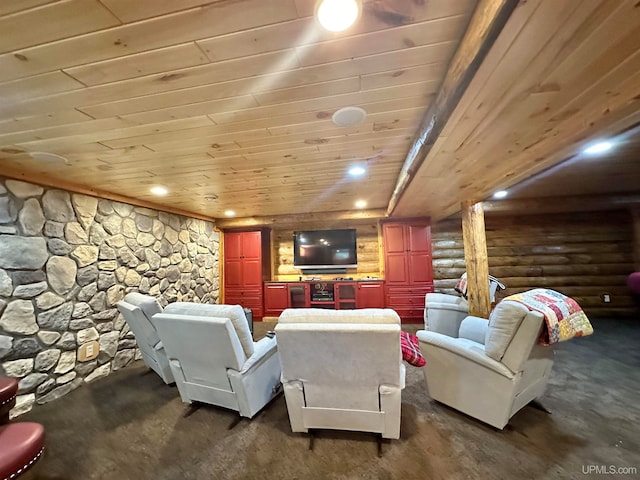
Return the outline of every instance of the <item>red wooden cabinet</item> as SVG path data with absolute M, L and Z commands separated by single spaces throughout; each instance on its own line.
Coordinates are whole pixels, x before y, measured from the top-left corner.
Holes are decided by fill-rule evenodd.
M 385 262 L 386 296 L 386 305 L 396 310 L 403 320 L 410 322 L 418 322 L 422 321 L 426 293 L 433 291 L 433 276 L 431 248 L 430 226 L 428 220 L 421 219 L 395 222 L 387 222 L 383 224 L 383 239 Z
M 359 282 L 357 285 L 357 302 L 358 308 L 385 308 L 384 283 L 382 282 Z
M 264 316 L 279 316 L 283 310 L 289 307 L 290 301 L 289 286 L 285 283 L 265 283 L 264 288 Z
M 252 310 L 254 320 L 260 320 L 263 316 L 263 281 L 268 278 L 270 273 L 269 250 L 269 233 L 266 229 L 257 231 L 229 231 L 224 233 L 224 304 L 239 304 L 244 307 Z

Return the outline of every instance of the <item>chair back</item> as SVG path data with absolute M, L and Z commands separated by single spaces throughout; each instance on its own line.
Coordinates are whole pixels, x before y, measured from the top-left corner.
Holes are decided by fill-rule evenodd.
M 227 369 L 241 370 L 247 358 L 233 323 L 229 317 L 218 316 L 225 309 L 215 308 L 222 306 L 177 302 L 170 305 L 161 313 L 153 317 L 171 364 L 174 375 L 179 371 L 183 381 L 192 384 L 218 388 L 224 390 L 231 390 Z
M 283 382 L 300 381 L 304 383 L 305 406 L 310 407 L 361 410 L 379 410 L 379 389 L 381 385 L 400 385 L 403 381 L 401 371 L 400 320 L 395 311 L 387 309 L 367 309 L 348 311 L 341 311 L 318 309 L 291 309 L 283 311 L 276 329 L 276 335 L 282 368 Z
M 162 311 L 162 307 L 154 297 L 135 292 L 126 295 L 116 306 L 135 335 L 139 348 L 145 353 L 154 357 L 153 348 L 160 340 L 155 327 L 152 322 L 152 316 Z

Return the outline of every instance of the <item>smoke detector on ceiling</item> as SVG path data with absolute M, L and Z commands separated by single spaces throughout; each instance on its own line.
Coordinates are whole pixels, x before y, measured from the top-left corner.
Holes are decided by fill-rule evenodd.
M 357 125 L 365 120 L 367 116 L 367 112 L 363 109 L 359 107 L 345 107 L 338 110 L 332 115 L 332 122 L 338 126 L 344 127 Z

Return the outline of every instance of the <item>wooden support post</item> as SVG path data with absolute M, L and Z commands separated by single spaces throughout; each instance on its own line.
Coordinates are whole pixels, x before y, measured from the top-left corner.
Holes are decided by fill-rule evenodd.
M 631 210 L 633 225 L 633 251 L 634 259 L 635 271 L 640 271 L 640 207 L 632 207 Z
M 476 203 L 465 201 L 462 205 L 462 223 L 468 294 L 469 308 L 469 314 L 488 319 L 491 309 L 488 274 L 488 259 L 485 230 L 484 213 L 482 203 Z

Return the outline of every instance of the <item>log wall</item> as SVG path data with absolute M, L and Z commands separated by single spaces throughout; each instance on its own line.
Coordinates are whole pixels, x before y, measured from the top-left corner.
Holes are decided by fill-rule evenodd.
M 497 277 L 506 284 L 507 290 L 496 295 L 498 300 L 507 295 L 538 287 L 554 289 L 574 298 L 590 316 L 632 315 L 634 311 L 632 299 L 626 285 L 626 278 L 633 270 L 633 224 L 631 215 L 626 211 L 593 213 L 546 215 L 542 216 L 486 217 L 487 244 L 489 260 L 489 273 Z M 455 293 L 453 288 L 465 269 L 461 221 L 457 219 L 443 221 L 432 226 L 434 281 L 436 292 Z M 611 303 L 604 303 L 602 296 L 606 293 L 611 296 Z
M 382 277 L 379 246 L 381 242 L 379 240 L 380 234 L 377 220 L 373 219 L 366 222 L 361 221 L 356 225 L 341 222 L 329 223 L 306 223 L 301 227 L 296 228 L 289 226 L 274 226 L 272 232 L 272 243 L 273 273 L 272 277 L 274 281 L 297 281 L 301 275 L 304 278 L 309 277 L 293 267 L 293 236 L 294 230 L 316 230 L 325 229 L 356 228 L 358 269 L 347 269 L 347 273 L 339 276 L 351 277 L 358 279 L 368 277 Z M 315 274 L 312 276 L 327 279 L 335 278 L 336 274 L 321 275 Z

